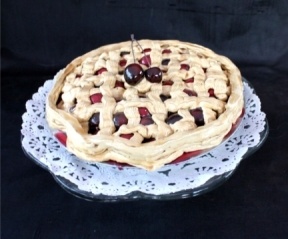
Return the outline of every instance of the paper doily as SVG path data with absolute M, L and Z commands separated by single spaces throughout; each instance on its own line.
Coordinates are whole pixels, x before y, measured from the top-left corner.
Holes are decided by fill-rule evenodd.
M 217 180 L 222 177 L 226 178 L 230 175 L 250 149 L 257 148 L 267 135 L 268 130 L 267 127 L 266 115 L 261 110 L 261 103 L 252 86 L 244 79 L 245 114 L 242 121 L 235 132 L 226 140 L 220 145 L 204 154 L 180 163 L 167 165 L 155 171 L 151 172 L 141 169 L 133 167 L 121 167 L 104 163 L 98 163 L 90 164 L 80 160 L 65 149 L 53 136 L 45 119 L 45 105 L 47 95 L 53 84 L 53 80 L 47 80 L 26 104 L 27 111 L 22 116 L 23 121 L 21 130 L 22 138 L 22 146 L 24 150 L 34 161 L 50 171 L 60 185 L 69 191 L 79 196 L 89 199 L 113 200 L 124 199 L 149 198 L 159 199 L 172 197 L 185 197 L 197 195 L 193 189 L 197 189 L 210 181 Z

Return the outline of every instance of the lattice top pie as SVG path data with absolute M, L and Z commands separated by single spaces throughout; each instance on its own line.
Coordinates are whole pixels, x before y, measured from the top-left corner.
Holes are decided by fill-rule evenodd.
M 135 166 L 150 170 L 154 170 L 174 160 L 185 152 L 206 149 L 219 145 L 241 114 L 243 107 L 243 87 L 240 73 L 238 69 L 228 58 L 218 55 L 209 49 L 198 45 L 174 40 L 142 40 L 108 45 L 101 47 L 73 60 L 63 71 L 56 76 L 56 80 L 47 100 L 46 112 L 47 120 L 51 128 L 65 132 L 67 139 L 66 148 L 81 159 L 91 162 L 101 162 L 110 160 Z

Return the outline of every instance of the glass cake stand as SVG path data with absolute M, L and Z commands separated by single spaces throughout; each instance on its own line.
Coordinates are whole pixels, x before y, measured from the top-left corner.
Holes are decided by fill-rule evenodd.
M 58 184 L 66 191 L 76 197 L 90 201 L 116 202 L 119 201 L 146 200 L 148 199 L 155 200 L 170 200 L 181 199 L 198 196 L 209 192 L 219 187 L 231 177 L 234 173 L 239 165 L 232 170 L 220 175 L 214 176 L 198 187 L 167 194 L 157 195 L 152 194 L 144 193 L 140 191 L 134 191 L 125 195 L 112 196 L 100 194 L 96 194 L 86 191 L 80 190 L 77 185 L 74 184 L 65 178 L 57 175 L 50 171 L 48 167 L 28 152 L 22 147 L 25 154 L 35 163 L 44 169 L 50 172 L 53 177 Z M 265 119 L 266 122 L 264 130 L 260 134 L 260 141 L 255 147 L 249 148 L 247 152 L 243 156 L 243 160 L 249 157 L 261 147 L 265 141 L 268 135 L 269 131 L 269 127 L 267 119 Z
M 27 149 L 28 148 L 23 146 L 23 140 L 25 137 L 22 132 L 21 136 L 22 148 L 25 154 L 35 163 L 44 169 L 51 173 L 56 182 L 66 191 L 79 198 L 91 201 L 116 202 L 119 201 L 146 200 L 165 200 L 180 199 L 198 196 L 214 190 L 229 179 L 237 169 L 242 160 L 250 156 L 262 146 L 268 136 L 269 130 L 268 120 L 263 115 L 262 122 L 264 125 L 264 129 L 259 133 L 259 137 L 257 139 L 257 143 L 247 149 L 239 161 L 235 161 L 236 163 L 230 170 L 226 170 L 224 173 L 212 174 L 207 179 L 197 184 L 199 186 L 190 187 L 190 185 L 183 190 L 165 190 L 169 193 L 159 193 L 159 186 L 155 185 L 154 193 L 149 193 L 149 190 L 139 190 L 139 188 L 131 186 L 131 190 L 127 190 L 128 193 L 114 194 L 106 194 L 102 192 L 80 189 L 79 185 L 76 184 L 64 177 L 57 174 L 37 157 Z M 46 95 L 49 90 L 50 85 L 47 89 L 39 89 L 37 97 L 33 95 L 33 100 L 38 101 L 32 106 L 35 107 L 39 107 L 40 114 L 37 114 L 36 119 L 37 122 L 37 117 L 41 117 L 40 124 L 47 120 L 45 120 L 45 109 L 44 104 Z M 179 175 L 182 171 L 177 169 L 177 164 L 170 164 L 169 167 L 171 171 L 175 170 L 177 179 L 185 175 Z M 233 158 L 232 154 L 225 150 L 223 157 L 227 159 Z M 252 92 L 255 92 L 250 82 L 243 78 L 243 80 L 250 88 Z M 116 171 L 118 176 L 123 177 L 126 181 L 125 174 L 121 174 L 121 170 Z M 35 118 L 33 118 L 32 124 L 29 117 L 28 119 L 28 125 L 34 125 Z M 108 174 L 110 171 L 110 167 L 115 169 L 115 165 L 108 165 Z M 33 140 L 41 140 L 37 133 Z M 100 177 L 106 177 L 105 173 L 100 172 Z M 237 135 L 243 136 L 243 131 L 239 131 Z M 47 136 L 55 139 L 51 132 Z M 139 171 L 135 171 L 134 177 L 138 176 Z M 221 143 L 222 144 L 231 137 L 234 133 Z M 186 160 L 187 162 L 192 159 L 194 160 L 193 155 L 191 158 Z M 96 167 L 102 164 L 104 163 L 96 163 Z M 189 174 L 191 174 L 189 166 L 187 169 Z M 113 187 L 122 186 L 117 183 Z M 249 104 L 250 108 L 254 104 L 253 102 Z M 153 182 L 153 174 L 149 174 L 149 177 L 152 177 Z M 203 154 L 210 154 L 209 150 Z M 32 113 L 36 110 L 34 107 Z M 81 161 L 80 159 L 76 159 L 76 161 Z M 246 110 L 246 104 L 245 106 L 245 112 Z M 58 156 L 58 150 L 57 153 L 57 158 Z M 128 179 L 135 180 L 130 178 Z

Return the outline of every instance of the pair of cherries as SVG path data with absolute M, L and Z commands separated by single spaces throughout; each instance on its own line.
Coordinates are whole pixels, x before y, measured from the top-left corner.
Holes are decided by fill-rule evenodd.
M 153 67 L 149 68 L 144 71 L 140 65 L 136 63 L 132 63 L 127 66 L 124 71 L 124 77 L 126 82 L 131 85 L 135 85 L 137 84 L 145 77 L 149 82 L 154 83 L 160 83 L 162 80 L 162 70 L 157 67 Z
M 145 77 L 149 82 L 154 83 L 160 83 L 162 80 L 162 72 L 160 68 L 158 67 L 150 67 L 151 63 L 151 61 L 150 56 L 145 54 L 145 50 L 143 50 L 139 42 L 135 39 L 133 33 L 131 36 L 131 47 L 133 55 L 134 61 L 134 63 L 128 65 L 124 70 L 124 78 L 127 83 L 131 85 L 136 85 Z M 135 63 L 135 58 L 133 48 L 133 44 L 134 40 L 136 42 L 142 51 L 144 55 L 144 57 L 140 59 L 139 63 L 143 64 L 149 67 L 149 68 L 144 71 L 140 64 Z

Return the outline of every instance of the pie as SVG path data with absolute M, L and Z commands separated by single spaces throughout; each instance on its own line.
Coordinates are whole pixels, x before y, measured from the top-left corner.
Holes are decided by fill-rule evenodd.
M 129 41 L 103 46 L 75 59 L 55 77 L 55 82 L 47 98 L 46 111 L 46 119 L 51 128 L 64 133 L 67 137 L 66 146 L 67 150 L 82 160 L 93 163 L 111 161 L 127 164 L 149 170 L 154 170 L 174 161 L 184 153 L 213 148 L 221 143 L 241 115 L 243 108 L 243 85 L 240 71 L 227 57 L 216 54 L 211 50 L 200 45 L 174 40 L 138 40 Z

